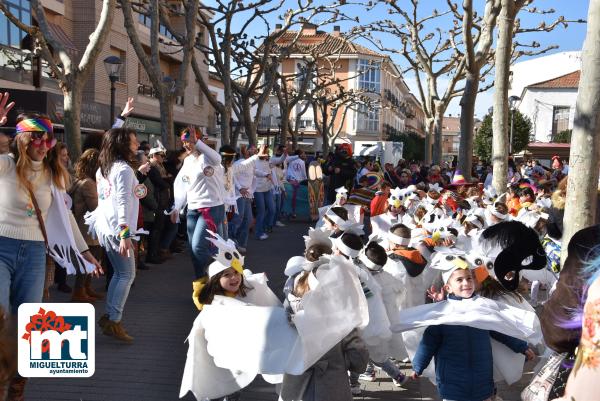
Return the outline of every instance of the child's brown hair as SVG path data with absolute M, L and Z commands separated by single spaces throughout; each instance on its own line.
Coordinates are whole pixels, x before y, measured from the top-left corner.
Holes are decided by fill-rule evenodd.
M 224 274 L 227 269 L 226 269 L 213 276 L 209 279 L 207 283 L 201 290 L 198 296 L 199 302 L 203 305 L 208 305 L 212 303 L 214 296 L 219 295 L 225 295 L 225 291 L 220 284 L 220 279 Z M 253 289 L 247 285 L 243 274 L 240 274 L 241 280 L 240 286 L 238 290 L 238 294 L 242 297 L 246 296 L 248 290 Z
M 324 244 L 313 244 L 306 249 L 305 253 L 305 257 L 307 261 L 312 262 L 316 261 L 323 255 L 332 253 L 332 248 Z

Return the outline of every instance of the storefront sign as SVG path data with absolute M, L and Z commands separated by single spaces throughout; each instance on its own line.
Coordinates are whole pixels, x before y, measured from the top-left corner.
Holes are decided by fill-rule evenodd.
M 134 129 L 140 134 L 161 135 L 161 125 L 159 121 L 155 121 L 134 117 L 128 117 L 125 123 L 125 127 Z

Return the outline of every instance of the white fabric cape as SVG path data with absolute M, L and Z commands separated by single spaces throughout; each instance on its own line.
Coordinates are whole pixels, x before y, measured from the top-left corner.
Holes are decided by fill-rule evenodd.
M 392 331 L 401 332 L 421 327 L 444 324 L 451 325 L 462 325 L 487 330 L 492 330 L 536 344 L 542 341 L 540 330 L 536 332 L 536 317 L 534 313 L 481 297 L 476 296 L 470 299 L 456 300 L 448 299 L 447 301 L 422 305 L 400 311 L 396 323 L 391 326 Z
M 342 257 L 334 256 L 328 264 L 321 265 L 316 273 L 318 284 L 305 294 L 301 301 L 303 309 L 294 314 L 292 318 L 295 328 L 289 324 L 287 312 L 283 307 L 277 305 L 253 306 L 231 299 L 205 306 L 199 318 L 204 327 L 208 353 L 213 357 L 215 365 L 233 371 L 252 372 L 269 375 L 281 375 L 285 373 L 300 375 L 317 361 L 356 327 L 365 327 L 368 323 L 368 310 L 365 296 L 351 264 Z M 240 335 L 244 336 L 244 343 L 238 347 L 231 346 L 239 342 Z
M 90 273 L 95 270 L 95 266 L 83 258 L 76 245 L 70 221 L 69 210 L 66 203 L 72 204 L 72 201 L 66 192 L 60 190 L 55 186 L 51 184 L 52 201 L 46 217 L 45 226 L 48 239 L 48 253 L 58 265 L 66 269 L 67 274 L 86 273 Z
M 379 348 L 379 346 L 391 339 L 392 335 L 390 328 L 390 323 L 383 298 L 383 288 L 370 272 L 360 267 L 356 267 L 360 281 L 370 290 L 371 295 L 367 298 L 367 302 L 369 317 L 369 322 L 360 332 L 361 337 L 365 342 L 371 354 L 373 347 Z
M 412 360 L 416 352 L 426 326 L 445 324 L 463 325 L 488 330 L 492 330 L 536 344 L 541 341 L 541 331 L 539 321 L 535 313 L 526 301 L 522 303 L 512 302 L 512 298 L 507 296 L 502 298 L 507 304 L 480 297 L 475 297 L 469 300 L 450 300 L 433 304 L 428 304 L 408 309 L 400 313 L 404 327 L 415 326 L 416 330 L 407 329 L 403 333 L 408 354 Z M 494 382 L 504 381 L 509 385 L 518 381 L 522 376 L 525 355 L 513 351 L 503 344 L 491 338 L 491 343 L 493 359 Z M 435 364 L 432 360 L 423 374 L 435 384 Z M 460 305 L 465 301 L 474 301 L 467 303 Z M 400 328 L 395 325 L 392 330 Z M 416 320 L 408 320 L 416 317 Z
M 249 385 L 257 375 L 256 371 L 229 370 L 217 367 L 207 349 L 207 342 L 205 336 L 205 330 L 201 317 L 206 312 L 201 312 L 194 321 L 191 331 L 187 339 L 189 347 L 179 395 L 182 399 L 190 390 L 199 401 L 205 398 L 219 398 L 233 393 Z M 248 284 L 252 288 L 243 300 L 256 305 L 281 305 L 278 299 L 268 287 L 265 275 L 261 273 L 245 277 Z M 214 302 L 229 302 L 246 304 L 233 298 L 222 297 L 216 296 Z M 240 335 L 246 336 L 245 332 L 236 333 L 237 338 L 232 344 L 238 344 L 241 348 Z M 267 382 L 271 379 L 266 377 Z
M 510 385 L 520 380 L 522 376 L 525 359 L 524 355 L 513 351 L 503 344 L 493 339 L 491 342 L 492 347 L 494 371 L 494 379 L 496 382 L 503 381 Z M 507 295 L 503 295 L 496 300 L 513 307 L 527 311 L 535 314 L 535 310 L 531 306 L 525 299 L 519 302 L 513 296 Z M 534 330 L 541 334 L 541 326 L 537 314 L 534 321 Z

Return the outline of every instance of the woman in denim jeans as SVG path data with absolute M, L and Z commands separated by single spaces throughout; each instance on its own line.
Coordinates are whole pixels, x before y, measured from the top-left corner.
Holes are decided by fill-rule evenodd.
M 193 284 L 194 291 L 207 281 L 207 266 L 212 260 L 212 250 L 208 239 L 208 230 L 222 234 L 223 224 L 225 217 L 224 197 L 225 199 L 224 172 L 221 155 L 204 142 L 208 137 L 203 135 L 196 127 L 189 127 L 182 132 L 180 139 L 185 149 L 189 152 L 174 182 L 174 204 L 171 214 L 171 219 L 174 223 L 178 221 L 180 211 L 187 205 L 187 232 L 195 276 Z
M 139 183 L 132 167 L 135 163 L 135 157 L 139 144 L 134 130 L 123 128 L 113 128 L 105 134 L 99 160 L 100 167 L 96 174 L 96 180 L 99 199 L 97 208 L 86 221 L 95 232 L 113 267 L 114 273 L 109 285 L 106 300 L 106 313 L 98 322 L 104 334 L 131 344 L 133 339 L 122 326 L 121 320 L 130 289 L 135 277 L 135 249 L 132 241 L 136 238 L 137 223 L 139 208 L 139 199 L 144 197 L 147 192 L 145 186 Z
M 17 124 L 17 133 L 12 145 L 12 154 L 0 155 L 0 203 L 0 283 L 0 307 L 15 316 L 21 303 L 41 302 L 44 288 L 46 261 L 45 234 L 41 228 L 34 203 L 37 203 L 42 219 L 46 219 L 54 199 L 52 185 L 64 194 L 69 175 L 57 159 L 53 164 L 47 159 L 47 153 L 55 144 L 50 120 L 43 116 L 35 115 L 22 117 Z M 66 225 L 73 235 L 78 252 L 100 272 L 100 266 L 89 250 L 73 217 L 69 215 L 70 219 Z M 0 119 L 6 113 L 4 100 L 0 105 Z M 4 94 L 6 100 L 9 94 Z
M 56 143 L 53 134 L 52 124 L 47 117 L 36 115 L 27 116 L 22 115 L 17 119 L 15 139 L 12 144 L 12 154 L 0 154 L 0 235 L 0 307 L 15 318 L 19 307 L 23 303 L 41 303 L 44 288 L 46 261 L 45 235 L 36 211 L 39 210 L 42 220 L 47 218 L 51 207 L 64 207 L 64 199 L 54 199 L 63 194 L 68 181 L 68 174 L 62 165 L 56 160 L 52 162 L 48 160 L 47 153 Z M 78 252 L 99 270 L 99 265 L 89 251 L 74 219 L 65 222 L 65 235 L 72 234 Z M 10 382 L 8 392 L 10 399 L 22 397 L 24 390 L 26 379 L 16 375 Z M 8 93 L 0 96 L 0 126 L 6 122 L 6 115 L 14 104 L 7 105 Z

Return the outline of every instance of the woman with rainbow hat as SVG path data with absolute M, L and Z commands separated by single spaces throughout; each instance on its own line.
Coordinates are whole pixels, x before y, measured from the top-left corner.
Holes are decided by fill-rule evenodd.
M 21 303 L 42 302 L 46 269 L 46 253 L 53 257 L 57 263 L 71 274 L 83 269 L 87 272 L 101 272 L 100 265 L 90 252 L 73 216 L 66 206 L 67 195 L 65 191 L 69 178 L 68 173 L 58 160 L 50 161 L 47 157 L 48 151 L 56 145 L 51 121 L 44 115 L 18 115 L 11 154 L 0 155 L 0 212 L 0 307 L 15 316 Z M 9 396 L 22 395 L 26 379 L 16 375 L 10 383 Z M 6 123 L 6 116 L 15 103 L 7 104 L 9 94 L 0 95 L 0 125 Z

